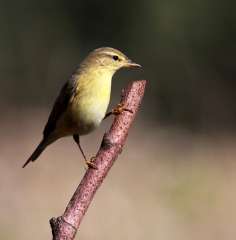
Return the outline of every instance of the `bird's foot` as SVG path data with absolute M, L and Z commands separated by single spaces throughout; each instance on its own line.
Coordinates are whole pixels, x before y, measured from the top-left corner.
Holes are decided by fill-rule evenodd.
M 131 109 L 125 108 L 123 103 L 119 103 L 113 110 L 112 108 L 112 111 L 106 114 L 104 118 L 105 119 L 111 115 L 118 115 L 125 111 L 127 111 L 131 113 L 133 113 L 133 111 Z
M 123 103 L 119 103 L 113 110 L 112 108 L 112 114 L 117 115 L 121 114 L 123 111 L 127 111 L 131 113 L 133 113 L 133 111 L 129 109 L 125 108 L 124 104 Z
M 94 162 L 95 158 L 96 157 L 91 157 L 91 159 L 89 160 L 85 160 L 86 164 L 88 167 L 88 168 L 97 169 L 98 169 Z

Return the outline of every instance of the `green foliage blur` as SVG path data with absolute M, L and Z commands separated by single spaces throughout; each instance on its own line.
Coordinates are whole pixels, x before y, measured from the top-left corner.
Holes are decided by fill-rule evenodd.
M 16 106 L 20 109 L 30 107 L 51 106 L 63 82 L 69 77 L 73 70 L 88 52 L 96 47 L 109 46 L 117 48 L 125 52 L 130 58 L 143 65 L 143 72 L 133 72 L 122 71 L 115 76 L 114 80 L 113 91 L 119 94 L 121 87 L 126 86 L 126 80 L 140 79 L 147 79 L 149 83 L 145 99 L 144 116 L 160 123 L 180 126 L 195 130 L 204 129 L 234 129 L 236 118 L 236 83 L 235 79 L 236 73 L 236 26 L 235 1 L 231 0 L 224 1 L 210 0 L 191 1 L 185 0 L 146 0 L 112 1 L 108 0 L 66 1 L 25 0 L 19 1 L 6 1 L 0 0 L 0 7 L 0 101 L 1 105 L 7 107 Z
M 62 139 L 48 147 L 36 162 L 23 169 L 21 167 L 40 141 L 43 128 L 53 103 L 62 85 L 89 51 L 102 46 L 109 46 L 120 49 L 136 62 L 143 66 L 143 70 L 122 70 L 115 74 L 113 81 L 111 107 L 117 104 L 122 87 L 126 86 L 128 81 L 139 79 L 148 79 L 148 84 L 146 94 L 139 113 L 122 153 L 96 195 L 83 221 L 76 238 L 90 240 L 119 239 L 140 240 L 147 239 L 216 240 L 220 239 L 235 240 L 236 232 L 236 193 L 235 189 L 236 177 L 236 136 L 235 132 L 236 112 L 236 25 L 236 0 L 125 0 L 83 0 L 52 1 L 40 0 L 0 0 L 0 106 L 1 110 L 0 125 L 1 132 L 0 143 L 0 240 L 51 239 L 51 232 L 48 219 L 61 215 L 84 173 L 85 164 L 82 157 L 71 137 Z M 103 122 L 97 131 L 81 138 L 81 142 L 87 157 L 94 156 L 101 143 L 103 134 L 110 126 L 112 118 Z

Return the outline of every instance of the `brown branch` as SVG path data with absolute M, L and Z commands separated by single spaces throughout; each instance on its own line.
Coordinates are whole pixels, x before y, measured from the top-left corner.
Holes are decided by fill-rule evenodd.
M 97 169 L 88 168 L 82 180 L 71 199 L 63 215 L 57 218 L 53 218 L 49 221 L 52 229 L 53 240 L 72 240 L 75 236 L 83 217 L 91 202 L 96 191 L 101 184 L 116 159 L 121 152 L 128 134 L 128 131 L 134 119 L 140 105 L 145 90 L 146 80 L 136 81 L 129 84 L 127 88 L 122 91 L 121 105 L 122 104 L 131 111 L 125 111 L 115 117 L 114 121 L 108 133 L 105 133 L 101 146 L 93 163 L 97 166 Z

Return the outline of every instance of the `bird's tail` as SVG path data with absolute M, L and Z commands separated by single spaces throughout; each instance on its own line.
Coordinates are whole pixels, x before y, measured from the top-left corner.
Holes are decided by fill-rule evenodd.
M 36 160 L 43 151 L 48 145 L 46 141 L 43 139 L 32 154 L 24 164 L 22 167 L 23 168 L 27 165 L 32 161 L 32 162 Z

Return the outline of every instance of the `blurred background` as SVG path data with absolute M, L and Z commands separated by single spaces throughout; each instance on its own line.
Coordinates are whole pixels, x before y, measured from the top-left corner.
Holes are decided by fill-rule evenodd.
M 235 184 L 236 131 L 236 83 L 235 79 L 236 69 L 236 28 L 235 1 L 231 0 L 224 1 L 202 0 L 198 1 L 176 0 L 118 1 L 98 0 L 76 1 L 25 1 L 0 1 L 0 106 L 2 110 L 0 121 L 1 136 L 0 143 L 0 239 L 51 239 L 51 234 L 48 219 L 61 214 L 85 171 L 83 160 L 76 146 L 70 138 L 60 140 L 48 148 L 36 163 L 30 165 L 24 170 L 20 168 L 42 138 L 41 134 L 54 100 L 63 84 L 69 77 L 77 65 L 92 49 L 103 46 L 109 46 L 120 49 L 132 59 L 143 66 L 143 70 L 122 70 L 115 75 L 113 81 L 111 108 L 118 102 L 121 90 L 129 81 L 139 79 L 148 79 L 148 86 L 141 110 L 131 131 L 124 150 L 97 194 L 81 226 L 76 239 L 164 239 L 193 239 L 235 239 L 236 231 Z M 105 121 L 99 130 L 82 138 L 82 144 L 88 156 L 95 154 L 99 146 L 104 132 L 111 124 L 112 118 Z

